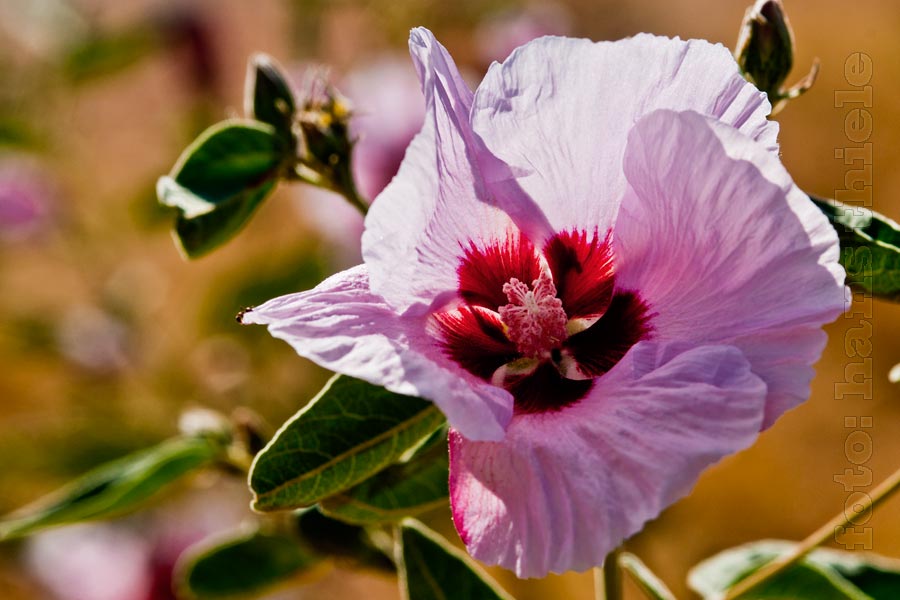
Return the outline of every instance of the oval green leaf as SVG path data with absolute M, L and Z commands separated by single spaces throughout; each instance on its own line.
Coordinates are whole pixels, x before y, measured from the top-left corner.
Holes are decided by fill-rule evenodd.
M 788 570 L 742 596 L 746 600 L 792 598 L 799 600 L 883 600 L 900 597 L 900 563 L 871 555 L 820 549 L 813 552 Z M 794 543 L 778 540 L 764 540 L 726 550 L 704 561 L 693 568 L 688 577 L 689 586 L 705 599 L 720 598 L 726 590 L 776 558 L 788 552 L 794 547 Z
M 0 540 L 24 536 L 48 527 L 121 515 L 138 509 L 165 487 L 182 477 L 217 460 L 223 453 L 223 445 L 211 437 L 174 438 L 152 448 L 138 452 L 101 466 L 46 497 L 0 521 Z
M 184 151 L 169 176 L 161 178 L 157 186 L 157 195 L 161 204 L 177 208 L 179 212 L 174 232 L 186 255 L 192 258 L 205 254 L 234 236 L 248 220 L 258 206 L 274 188 L 285 165 L 292 159 L 291 152 L 272 126 L 254 121 L 234 120 L 219 123 L 209 128 Z
M 449 598 L 464 598 L 468 600 L 512 600 L 510 596 L 503 590 L 468 556 L 419 522 L 410 520 L 403 522 L 401 530 L 401 553 L 402 557 L 400 581 L 404 597 L 413 600 L 445 600 Z
M 376 524 L 399 521 L 406 517 L 415 516 L 434 509 L 446 506 L 448 502 L 449 459 L 445 431 L 442 444 L 430 444 L 407 461 L 390 467 L 350 489 L 320 501 L 320 509 L 327 515 L 355 524 Z
M 840 260 L 846 271 L 848 283 L 858 291 L 891 301 L 900 301 L 900 225 L 891 219 L 865 208 L 810 196 L 819 209 L 826 214 L 838 234 L 841 248 Z
M 353 568 L 365 568 L 395 574 L 396 568 L 390 555 L 391 549 L 385 547 L 384 540 L 378 537 L 376 530 L 368 530 L 362 527 L 334 519 L 324 515 L 317 507 L 300 510 L 295 515 L 296 530 L 299 536 L 310 549 L 320 555 L 331 557 Z M 376 545 L 376 540 L 382 542 Z
M 250 486 L 254 494 L 253 509 L 264 512 L 305 507 L 350 488 L 397 462 L 409 450 L 415 447 L 445 421 L 442 414 L 432 403 L 418 398 L 396 394 L 360 380 L 336 375 L 307 406 L 285 423 L 265 448 L 257 455 L 250 472 Z
M 175 584 L 181 598 L 225 598 L 240 597 L 259 592 L 284 582 L 310 569 L 319 563 L 321 559 L 304 548 L 297 539 L 285 536 L 254 531 L 241 531 L 211 541 L 204 541 L 184 554 L 176 567 Z

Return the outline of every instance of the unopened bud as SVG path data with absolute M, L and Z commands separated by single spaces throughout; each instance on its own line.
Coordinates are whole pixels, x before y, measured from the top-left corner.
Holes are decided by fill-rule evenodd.
M 773 113 L 788 99 L 797 97 L 811 87 L 818 71 L 818 62 L 814 64 L 809 74 L 798 84 L 786 91 L 783 86 L 793 66 L 794 58 L 794 36 L 781 0 L 759 0 L 747 10 L 739 36 L 735 52 L 735 57 L 745 77 L 768 95 L 769 99 L 773 106 Z
M 312 73 L 307 83 L 297 121 L 297 126 L 301 132 L 302 145 L 300 158 L 303 165 L 316 172 L 321 178 L 320 186 L 338 189 L 345 185 L 350 176 L 350 162 L 353 143 L 350 138 L 349 129 L 350 110 L 348 101 L 330 84 L 322 73 Z

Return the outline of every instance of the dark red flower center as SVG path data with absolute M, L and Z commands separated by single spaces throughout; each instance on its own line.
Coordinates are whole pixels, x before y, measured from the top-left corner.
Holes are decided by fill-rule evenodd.
M 515 398 L 515 411 L 529 413 L 557 410 L 580 400 L 589 392 L 595 378 L 610 370 L 636 342 L 651 336 L 650 311 L 637 292 L 616 289 L 611 236 L 567 231 L 557 234 L 540 252 L 518 232 L 480 247 L 470 243 L 458 268 L 460 302 L 455 307 L 433 313 L 431 330 L 447 356 L 474 375 L 509 390 Z

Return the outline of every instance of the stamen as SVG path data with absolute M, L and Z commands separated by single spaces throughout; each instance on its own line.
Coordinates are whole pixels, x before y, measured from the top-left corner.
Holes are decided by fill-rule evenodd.
M 503 292 L 509 300 L 509 304 L 499 307 L 499 313 L 506 327 L 509 339 L 515 343 L 519 352 L 529 358 L 547 358 L 552 350 L 559 348 L 568 335 L 566 328 L 567 318 L 560 299 L 556 295 L 556 288 L 550 275 L 543 271 L 538 278 L 532 282 L 531 289 L 524 283 L 513 277 L 503 287 Z

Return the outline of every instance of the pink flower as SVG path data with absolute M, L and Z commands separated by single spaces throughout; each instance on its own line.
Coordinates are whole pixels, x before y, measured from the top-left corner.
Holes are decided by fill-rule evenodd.
M 820 327 L 843 311 L 844 289 L 836 235 L 824 217 L 793 182 L 776 157 L 777 124 L 766 119 L 770 107 L 763 95 L 742 79 L 728 51 L 723 46 L 643 35 L 613 43 L 545 37 L 517 49 L 503 65 L 493 65 L 474 95 L 460 78 L 451 58 L 427 30 L 416 29 L 410 43 L 429 109 L 425 127 L 409 147 L 399 174 L 371 206 L 363 239 L 364 264 L 333 276 L 311 291 L 275 299 L 244 315 L 244 322 L 267 324 L 272 334 L 323 366 L 404 393 L 431 399 L 445 412 L 451 425 L 451 500 L 455 524 L 471 555 L 528 577 L 598 566 L 609 551 L 690 490 L 704 468 L 753 443 L 759 431 L 808 397 L 813 368 L 827 339 Z
M 395 176 L 401 164 L 406 148 L 421 128 L 425 117 L 424 104 L 419 93 L 414 72 L 407 63 L 391 56 L 384 56 L 370 64 L 349 74 L 341 88 L 347 94 L 353 108 L 351 123 L 351 135 L 358 140 L 354 146 L 353 161 L 354 174 L 361 193 L 369 200 L 374 199 Z
M 516 48 L 536 38 L 547 35 L 564 35 L 570 31 L 571 17 L 566 8 L 559 4 L 532 4 L 527 6 L 501 12 L 491 16 L 480 23 L 475 33 L 475 40 L 481 60 L 487 65 L 496 60 L 503 60 Z
M 19 242 L 43 232 L 50 223 L 49 207 L 56 194 L 48 174 L 35 160 L 16 155 L 1 155 L 0 160 L 0 242 Z

